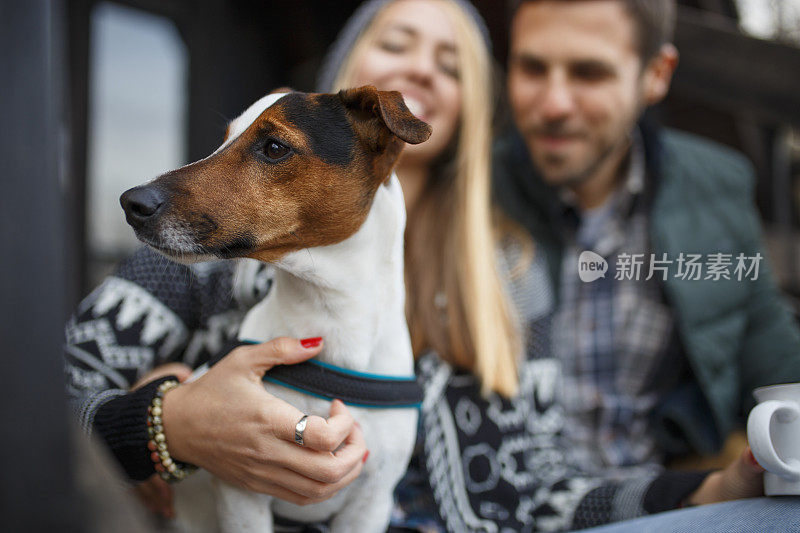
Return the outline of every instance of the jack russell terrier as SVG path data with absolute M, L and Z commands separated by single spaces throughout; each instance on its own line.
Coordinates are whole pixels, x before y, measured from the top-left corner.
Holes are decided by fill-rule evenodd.
M 399 92 L 384 92 L 368 86 L 332 94 L 274 93 L 261 98 L 231 123 L 222 146 L 206 158 L 170 172 L 124 193 L 120 200 L 129 222 L 139 239 L 170 258 L 184 262 L 247 257 L 273 264 L 277 270 L 268 296 L 248 312 L 242 324 L 238 339 L 259 342 L 282 336 L 305 337 L 310 332 L 325 338 L 324 350 L 297 377 L 267 376 L 266 389 L 306 413 L 326 417 L 332 398 L 345 399 L 362 428 L 371 456 L 358 479 L 327 501 L 304 507 L 216 482 L 218 515 L 223 531 L 272 531 L 274 514 L 301 522 L 330 521 L 331 531 L 385 532 L 390 517 L 393 490 L 408 465 L 416 433 L 417 411 L 402 402 L 403 393 L 392 399 L 399 387 L 413 384 L 413 359 L 405 317 L 404 254 L 405 207 L 400 185 L 392 170 L 405 143 L 418 144 L 430 137 L 430 127 L 410 113 Z M 347 386 L 348 379 L 361 380 L 349 390 L 331 391 L 318 381 L 331 374 Z M 372 402 L 359 396 L 361 388 L 371 389 Z M 292 367 L 275 367 L 280 372 L 293 372 Z M 390 401 L 382 401 L 382 390 Z

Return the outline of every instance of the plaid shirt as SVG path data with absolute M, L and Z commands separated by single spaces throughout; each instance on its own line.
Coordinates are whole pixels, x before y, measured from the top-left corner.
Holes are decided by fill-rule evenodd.
M 573 451 L 575 462 L 588 472 L 635 466 L 648 470 L 655 468 L 662 458 L 653 434 L 651 413 L 662 391 L 676 380 L 681 369 L 679 363 L 664 364 L 674 332 L 671 312 L 664 302 L 656 276 L 646 280 L 649 269 L 649 252 L 648 223 L 642 196 L 645 177 L 644 153 L 641 142 L 634 139 L 626 181 L 602 207 L 580 213 L 569 208 L 564 216 L 572 219 L 562 266 L 560 305 L 555 317 L 553 343 L 555 354 L 563 362 L 564 380 L 561 392 L 568 419 L 565 431 L 576 445 Z M 578 257 L 583 250 L 592 250 L 607 260 L 609 268 L 605 276 L 592 282 L 582 282 L 578 276 Z M 622 253 L 646 255 L 640 278 L 616 280 L 617 257 Z

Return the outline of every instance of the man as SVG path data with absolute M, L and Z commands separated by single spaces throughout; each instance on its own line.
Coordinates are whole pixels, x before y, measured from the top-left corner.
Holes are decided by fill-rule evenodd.
M 743 157 L 697 137 L 656 129 L 641 117 L 647 107 L 659 102 L 666 94 L 679 56 L 671 41 L 675 17 L 673 0 L 531 0 L 520 3 L 512 20 L 508 82 L 510 99 L 519 134 L 499 141 L 496 154 L 496 194 L 499 204 L 530 231 L 547 260 L 560 302 L 554 323 L 553 346 L 564 367 L 564 403 L 571 420 L 565 431 L 577 442 L 576 455 L 587 469 L 654 465 L 691 450 L 705 455 L 719 450 L 726 436 L 741 423 L 755 386 L 800 380 L 800 335 L 789 311 L 784 307 L 766 264 L 757 215 L 751 200 L 753 175 Z

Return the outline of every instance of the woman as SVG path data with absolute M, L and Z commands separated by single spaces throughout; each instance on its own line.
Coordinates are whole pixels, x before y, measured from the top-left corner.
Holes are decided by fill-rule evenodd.
M 532 257 L 525 236 L 497 213 L 491 213 L 489 183 L 492 79 L 487 31 L 471 4 L 452 0 L 374 0 L 363 5 L 343 29 L 322 70 L 318 90 L 327 91 L 366 84 L 403 93 L 410 109 L 433 126 L 432 140 L 405 149 L 396 170 L 404 190 L 409 215 L 406 232 L 407 314 L 420 376 L 426 392 L 419 433 L 419 445 L 408 475 L 398 489 L 396 525 L 456 531 L 501 528 L 565 529 L 602 523 L 603 514 L 621 519 L 638 515 L 647 492 L 676 484 L 681 485 L 648 511 L 668 510 L 686 501 L 698 502 L 722 498 L 722 493 L 701 484 L 704 474 L 636 473 L 636 479 L 613 481 L 579 477 L 571 470 L 560 439 L 561 410 L 554 400 L 553 384 L 558 381 L 558 365 L 548 350 L 549 318 L 553 300 L 541 257 Z M 745 464 L 727 475 L 757 478 Z M 613 503 L 616 494 L 625 494 L 627 504 Z M 514 302 L 507 301 L 504 288 L 510 289 Z
M 750 491 L 752 472 L 739 469 L 720 476 L 652 474 L 643 479 L 608 481 L 574 475 L 560 443 L 561 410 L 554 400 L 559 366 L 549 355 L 547 336 L 551 302 L 544 265 L 518 231 L 492 214 L 489 199 L 491 70 L 487 33 L 474 8 L 458 0 L 374 0 L 359 8 L 332 49 L 320 82 L 322 91 L 367 84 L 402 92 L 410 109 L 434 128 L 430 141 L 406 149 L 396 169 L 406 197 L 408 212 L 406 264 L 407 312 L 419 373 L 425 389 L 418 448 L 407 476 L 398 489 L 396 526 L 432 530 L 567 529 L 674 507 L 685 501 L 697 503 L 750 493 L 723 494 L 721 486 L 737 475 Z M 121 266 L 118 274 L 87 299 L 68 328 L 69 374 L 74 400 L 83 411 L 85 424 L 102 434 L 129 473 L 142 477 L 153 471 L 145 452 L 130 435 L 139 429 L 154 375 L 186 372 L 220 350 L 235 333 L 245 311 L 267 292 L 270 278 L 263 267 L 235 280 L 229 262 L 190 268 L 162 263 L 146 250 Z M 310 419 L 305 439 L 319 433 L 317 449 L 333 451 L 344 440 L 347 445 L 334 455 L 292 448 L 290 432 L 301 413 L 264 393 L 258 376 L 271 364 L 295 362 L 316 354 L 320 348 L 306 349 L 294 339 L 271 345 L 234 351 L 198 381 L 178 387 L 164 398 L 164 427 L 173 457 L 204 467 L 227 481 L 301 503 L 327 497 L 358 475 L 363 439 L 342 405 L 334 402 L 327 427 L 321 419 Z M 269 426 L 280 437 L 256 442 L 257 463 L 240 444 L 253 438 L 245 421 Z M 269 404 L 269 409 L 235 414 L 224 410 L 229 405 Z M 138 346 L 126 356 L 106 357 L 108 344 Z M 126 394 L 127 373 L 149 383 Z M 661 490 L 665 498 L 648 508 L 645 495 Z M 103 329 L 93 347 L 85 342 L 93 327 Z M 166 360 L 181 361 L 181 365 L 147 371 Z M 165 489 L 155 481 L 146 486 L 152 495 Z M 148 500 L 168 512 L 164 497 Z M 153 331 L 155 323 L 170 323 L 168 331 Z M 323 479 L 318 473 L 332 468 L 337 476 Z M 123 413 L 127 428 L 117 423 Z M 337 459 L 333 467 L 320 462 Z
M 430 348 L 451 358 L 452 362 L 472 370 L 482 381 L 484 391 L 495 390 L 509 396 L 517 390 L 516 358 L 521 348 L 520 336 L 499 280 L 494 255 L 495 237 L 491 219 L 489 181 L 492 101 L 492 70 L 487 47 L 488 33 L 477 13 L 467 2 L 366 2 L 352 18 L 328 56 L 318 84 L 321 92 L 335 91 L 349 86 L 374 85 L 379 89 L 401 91 L 411 111 L 432 126 L 432 137 L 425 143 L 406 147 L 396 168 L 404 193 L 408 212 L 406 278 L 408 288 L 408 315 L 415 354 Z M 487 357 L 474 358 L 476 351 Z

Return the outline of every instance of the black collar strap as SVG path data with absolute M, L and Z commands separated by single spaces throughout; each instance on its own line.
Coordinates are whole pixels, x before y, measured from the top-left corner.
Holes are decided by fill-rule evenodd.
M 297 390 L 304 393 L 329 400 L 338 399 L 349 405 L 373 408 L 400 408 L 419 407 L 423 397 L 423 390 L 414 376 L 400 377 L 363 373 L 335 366 L 311 359 L 307 361 L 292 365 L 277 365 L 266 373 L 264 380 Z M 252 341 L 234 341 L 228 343 L 220 353 L 209 361 L 209 366 L 215 364 L 225 355 L 238 346 L 258 344 Z

